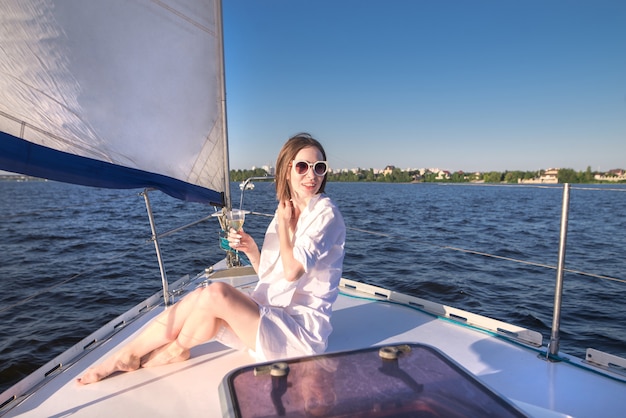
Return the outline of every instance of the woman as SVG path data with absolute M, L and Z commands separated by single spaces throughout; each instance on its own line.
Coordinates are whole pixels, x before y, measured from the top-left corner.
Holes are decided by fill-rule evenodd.
M 216 282 L 206 287 L 197 289 L 158 316 L 137 338 L 99 365 L 86 371 L 77 381 L 81 384 L 93 383 L 119 371 L 128 371 L 186 360 L 189 356 L 190 348 L 214 338 L 231 347 L 249 349 L 258 361 L 320 353 L 326 349 L 328 337 L 332 329 L 330 322 L 332 304 L 337 296 L 344 254 L 345 226 L 340 212 L 324 193 L 328 166 L 323 146 L 308 134 L 298 134 L 288 140 L 279 153 L 276 165 L 276 190 L 279 203 L 274 217 L 267 229 L 262 252 L 249 234 L 242 230 L 229 232 L 229 240 L 231 247 L 246 254 L 260 279 L 250 298 L 224 282 Z

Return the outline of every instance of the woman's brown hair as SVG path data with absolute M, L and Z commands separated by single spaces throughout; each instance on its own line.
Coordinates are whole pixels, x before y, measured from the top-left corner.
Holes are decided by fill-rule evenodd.
M 276 194 L 278 201 L 285 201 L 291 199 L 291 192 L 288 179 L 288 173 L 291 168 L 291 164 L 300 150 L 309 147 L 316 147 L 321 153 L 325 162 L 326 160 L 326 154 L 321 144 L 308 133 L 300 133 L 287 140 L 277 157 L 275 178 L 276 188 Z M 328 173 L 325 174 L 318 193 L 323 193 L 325 188 Z

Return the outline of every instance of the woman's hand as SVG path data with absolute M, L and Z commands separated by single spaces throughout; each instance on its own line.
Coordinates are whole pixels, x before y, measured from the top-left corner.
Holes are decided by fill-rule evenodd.
M 278 204 L 277 213 L 279 224 L 287 226 L 292 234 L 295 229 L 297 219 L 296 210 L 291 199 L 286 201 L 282 201 Z
M 245 233 L 243 229 L 237 231 L 233 228 L 229 228 L 228 239 L 229 246 L 237 251 L 241 251 L 245 253 L 249 250 L 251 245 L 257 246 L 256 245 L 253 239 L 249 234 Z
M 253 238 L 242 229 L 238 231 L 232 228 L 229 229 L 228 238 L 229 246 L 233 249 L 245 253 L 255 270 L 257 269 L 260 258 L 260 252 L 256 243 Z
M 293 239 L 299 214 L 296 207 L 294 207 L 293 202 L 291 200 L 280 202 L 277 209 L 278 231 L 280 246 L 280 254 L 283 266 L 284 276 L 287 281 L 295 281 L 303 274 L 304 269 L 301 263 L 295 259 L 293 252 L 294 246 Z

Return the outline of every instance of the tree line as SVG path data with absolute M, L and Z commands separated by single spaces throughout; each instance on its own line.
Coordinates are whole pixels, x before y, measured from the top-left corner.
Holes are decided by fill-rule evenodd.
M 502 172 L 494 171 L 479 173 L 467 173 L 459 171 L 444 175 L 440 172 L 428 172 L 422 173 L 418 170 L 402 170 L 397 167 L 383 174 L 375 172 L 374 169 L 361 169 L 349 171 L 328 173 L 328 181 L 347 182 L 376 182 L 399 183 L 422 182 L 440 182 L 455 183 L 474 182 L 497 183 L 518 183 L 518 180 L 528 180 L 537 178 L 543 175 L 546 171 L 506 171 Z M 578 171 L 568 168 L 558 169 L 558 183 L 603 183 L 593 177 L 598 173 L 592 171 L 589 166 L 585 171 Z M 253 170 L 230 170 L 231 181 L 242 181 L 251 177 L 268 176 L 267 172 L 260 167 Z

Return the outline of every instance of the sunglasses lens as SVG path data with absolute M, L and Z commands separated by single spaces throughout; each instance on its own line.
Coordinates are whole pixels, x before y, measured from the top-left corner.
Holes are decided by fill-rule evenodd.
M 324 162 L 317 162 L 314 166 L 314 170 L 316 174 L 320 176 L 325 174 L 327 170 L 327 164 Z
M 309 163 L 305 161 L 296 161 L 293 165 L 297 174 L 303 175 L 307 173 L 312 166 L 314 172 L 317 176 L 321 176 L 325 175 L 328 169 L 327 163 L 324 161 L 319 161 L 315 163 Z
M 308 171 L 309 167 L 309 166 L 306 162 L 302 161 L 299 161 L 295 163 L 295 169 L 298 174 L 304 174 Z

